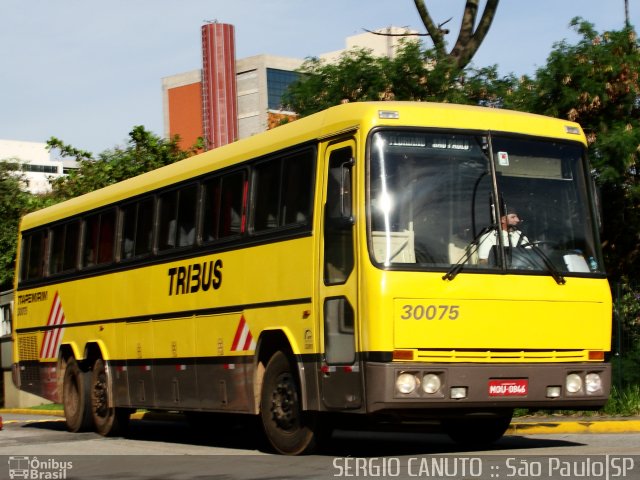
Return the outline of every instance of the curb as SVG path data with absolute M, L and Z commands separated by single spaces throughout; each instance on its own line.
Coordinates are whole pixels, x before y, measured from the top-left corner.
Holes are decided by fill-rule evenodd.
M 64 417 L 65 415 L 63 410 L 46 410 L 32 409 L 10 408 L 0 408 L 0 414 L 11 414 L 32 415 L 53 416 L 60 417 Z M 131 419 L 143 419 L 147 415 L 154 415 L 147 412 L 137 412 L 131 415 Z
M 506 433 L 508 435 L 523 435 L 573 433 L 635 433 L 640 432 L 640 420 L 635 419 L 609 419 L 586 421 L 588 420 L 562 421 L 552 421 L 544 420 L 536 422 L 521 422 L 517 421 L 512 422 Z
M 523 421 L 516 419 L 512 422 L 505 434 L 510 435 L 566 434 L 603 433 L 640 433 L 640 420 L 637 416 L 617 419 L 588 420 L 584 419 L 576 420 L 564 420 L 552 421 L 548 418 L 537 421 Z M 11 414 L 39 415 L 64 417 L 64 410 L 12 409 L 0 409 L 0 413 Z M 131 415 L 131 419 L 162 420 L 174 420 L 181 415 L 158 412 L 137 412 Z

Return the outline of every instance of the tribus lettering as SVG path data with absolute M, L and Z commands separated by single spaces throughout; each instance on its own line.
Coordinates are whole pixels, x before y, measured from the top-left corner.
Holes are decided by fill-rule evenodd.
M 170 280 L 169 287 L 169 295 L 177 295 L 191 293 L 195 293 L 201 291 L 208 291 L 211 287 L 214 291 L 220 288 L 222 280 L 222 274 L 221 270 L 223 265 L 222 260 L 218 260 L 194 264 L 187 266 L 173 267 L 168 270 L 168 275 Z

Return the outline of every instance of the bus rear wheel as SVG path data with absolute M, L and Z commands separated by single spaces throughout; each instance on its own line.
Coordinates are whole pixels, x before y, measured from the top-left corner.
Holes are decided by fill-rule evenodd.
M 316 433 L 317 425 L 317 414 L 302 411 L 300 399 L 300 388 L 295 373 L 287 356 L 283 352 L 278 352 L 271 357 L 266 367 L 262 389 L 260 408 L 261 419 L 266 436 L 273 448 L 279 453 L 289 455 L 297 455 L 311 452 L 316 448 L 318 441 Z
M 74 357 L 70 357 L 66 363 L 63 381 L 63 405 L 68 431 L 75 432 L 90 430 L 92 426 L 91 407 L 91 390 L 90 385 L 91 381 L 90 372 L 83 371 Z
M 105 362 L 100 358 L 95 361 L 93 368 L 91 386 L 91 410 L 93 423 L 97 432 L 104 436 L 111 436 L 118 435 L 124 432 L 128 426 L 130 415 L 129 409 L 109 407 L 109 393 L 110 384 L 107 374 Z

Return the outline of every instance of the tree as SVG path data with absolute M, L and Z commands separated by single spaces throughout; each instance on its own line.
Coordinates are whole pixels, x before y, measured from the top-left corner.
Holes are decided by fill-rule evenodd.
M 195 154 L 197 146 L 189 150 L 180 150 L 177 137 L 167 140 L 157 136 L 147 130 L 142 126 L 135 126 L 129 134 L 129 140 L 127 146 L 123 148 L 119 147 L 100 153 L 97 160 L 88 152 L 76 149 L 53 137 L 47 142 L 48 148 L 57 150 L 61 157 L 72 157 L 79 163 L 79 169 L 70 172 L 67 176 L 57 178 L 52 181 L 53 197 L 58 200 L 68 199 L 121 181 L 175 162 Z
M 476 21 L 479 8 L 479 0 L 467 0 L 465 6 L 460 29 L 457 40 L 450 52 L 446 53 L 446 42 L 444 36 L 449 31 L 441 29 L 442 25 L 436 26 L 429 13 L 423 0 L 413 0 L 422 21 L 434 45 L 437 60 L 448 64 L 456 71 L 464 69 L 469 63 L 481 45 L 489 30 L 498 7 L 499 0 L 488 0 L 477 26 Z
M 449 68 L 439 68 L 433 49 L 424 50 L 417 41 L 405 40 L 400 45 L 393 58 L 375 56 L 367 49 L 357 49 L 345 52 L 336 63 L 328 63 L 315 58 L 307 59 L 299 70 L 302 74 L 301 79 L 290 85 L 283 99 L 289 108 L 303 117 L 344 102 L 392 100 L 466 103 L 499 106 L 502 98 L 516 80 L 510 78 L 500 79 L 495 66 L 479 69 L 466 68 L 453 78 Z
M 13 275 L 15 269 L 16 245 L 20 218 L 28 208 L 29 202 L 29 196 L 24 190 L 25 180 L 21 172 L 19 164 L 12 160 L 2 160 L 0 164 L 0 218 L 2 218 L 2 228 L 0 228 L 0 290 L 12 289 Z
M 428 33 L 433 42 L 434 48 L 423 49 L 421 43 L 412 38 L 412 33 L 394 34 L 370 32 L 382 35 L 397 35 L 405 37 L 393 58 L 375 56 L 367 49 L 357 49 L 345 52 L 336 63 L 326 63 L 317 58 L 307 59 L 299 70 L 302 74 L 301 79 L 290 86 L 284 100 L 288 107 L 303 117 L 342 102 L 377 100 L 407 100 L 456 102 L 467 103 L 487 97 L 486 102 L 491 103 L 489 91 L 505 89 L 497 84 L 497 69 L 493 67 L 479 70 L 470 69 L 468 65 L 487 34 L 498 6 L 499 0 L 488 0 L 476 28 L 476 20 L 479 8 L 479 0 L 467 0 L 459 35 L 453 48 L 447 53 L 445 35 L 448 31 L 434 24 L 423 0 L 413 0 Z M 488 89 L 478 83 L 485 78 L 492 86 Z
M 640 239 L 636 233 L 640 229 L 640 48 L 634 30 L 629 27 L 616 31 L 598 33 L 592 24 L 576 17 L 570 24 L 582 37 L 574 46 L 564 41 L 555 44 L 545 66 L 538 69 L 534 79 L 523 77 L 504 97 L 505 106 L 571 120 L 581 124 L 588 138 L 591 162 L 602 193 L 603 225 L 603 243 L 610 275 L 614 277 L 637 278 L 640 274 Z
M 48 148 L 57 150 L 60 156 L 77 159 L 80 167 L 66 176 L 52 180 L 52 192 L 48 194 L 35 195 L 26 191 L 26 181 L 16 161 L 0 161 L 0 217 L 3 221 L 0 230 L 0 289 L 10 289 L 13 283 L 19 224 L 20 218 L 27 213 L 126 179 L 183 159 L 197 153 L 198 145 L 186 151 L 179 149 L 177 136 L 167 141 L 147 131 L 141 126 L 135 126 L 129 134 L 130 140 L 125 148 L 118 147 L 100 153 L 96 161 L 90 152 L 75 148 L 54 137 L 47 142 Z

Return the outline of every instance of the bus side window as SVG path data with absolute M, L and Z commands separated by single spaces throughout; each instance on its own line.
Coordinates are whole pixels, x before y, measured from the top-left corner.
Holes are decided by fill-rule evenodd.
M 247 185 L 245 171 L 240 171 L 223 175 L 209 180 L 204 183 L 203 215 L 202 224 L 202 241 L 206 243 L 222 239 L 243 233 L 246 202 L 246 193 Z
M 121 254 L 120 252 L 121 259 L 129 259 L 134 256 L 135 246 L 135 235 L 137 220 L 137 216 L 138 202 L 124 206 L 121 211 L 122 213 L 122 227 L 121 250 Z
M 176 247 L 177 210 L 177 191 L 171 191 L 160 196 L 159 201 L 160 204 L 159 209 L 159 230 L 158 247 L 160 251 Z
M 275 159 L 257 165 L 254 170 L 254 210 L 253 225 L 254 231 L 258 232 L 278 227 L 280 225 L 279 210 L 281 183 L 281 169 L 282 163 L 281 159 Z
M 80 221 L 75 221 L 66 225 L 64 250 L 63 271 L 68 271 L 75 270 L 77 267 L 80 237 Z
M 198 185 L 190 185 L 179 190 L 178 217 L 178 247 L 192 246 L 195 242 L 196 219 L 196 215 L 198 204 Z
M 203 218 L 202 221 L 202 241 L 206 243 L 219 239 L 219 231 L 221 203 L 221 178 L 217 177 L 204 182 Z
M 305 224 L 310 222 L 312 207 L 312 202 L 314 187 L 314 150 L 308 150 L 284 159 L 283 170 L 281 217 L 284 225 Z
M 115 230 L 115 218 L 116 220 L 115 210 L 111 210 L 102 214 L 101 214 L 99 242 L 98 247 L 98 264 L 104 264 L 113 262 Z
M 160 196 L 160 211 L 159 250 L 165 250 L 177 247 L 184 247 L 193 245 L 195 241 L 196 214 L 198 205 L 197 199 L 198 185 L 192 184 L 177 190 L 166 193 Z
M 219 222 L 218 234 L 220 238 L 232 236 L 244 233 L 245 229 L 245 223 L 247 196 L 247 180 L 245 171 L 228 174 L 222 177 Z
M 52 228 L 51 233 L 49 268 L 49 274 L 55 274 L 63 271 L 64 250 L 65 236 L 65 231 L 66 225 L 59 225 L 56 227 Z
M 135 245 L 135 256 L 140 256 L 152 253 L 153 239 L 154 200 L 153 198 L 148 198 L 138 202 L 136 226 Z
M 21 280 L 36 280 L 42 278 L 44 274 L 44 258 L 46 250 L 47 234 L 45 230 L 23 235 L 22 244 L 22 251 Z
M 51 230 L 50 254 L 49 263 L 49 273 L 54 274 L 74 270 L 76 267 L 76 263 L 78 248 L 79 224 L 77 221 L 57 226 Z
M 254 170 L 254 195 L 253 202 L 255 206 L 253 220 L 254 231 L 258 232 L 280 227 L 308 224 L 311 216 L 313 190 L 315 149 L 307 149 L 285 157 L 271 160 L 257 165 Z
M 154 198 L 147 198 L 134 203 L 127 205 L 122 208 L 122 229 L 121 248 L 120 259 L 124 260 L 148 254 L 152 252 L 154 204 Z
M 88 267 L 109 263 L 113 261 L 114 248 L 115 242 L 115 209 L 89 216 L 85 220 L 84 239 L 82 261 L 82 267 Z

